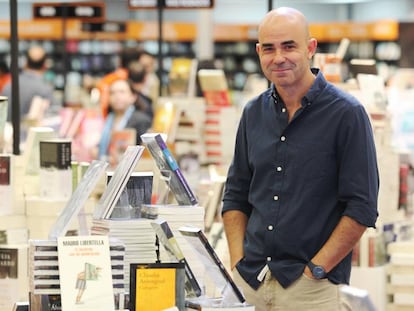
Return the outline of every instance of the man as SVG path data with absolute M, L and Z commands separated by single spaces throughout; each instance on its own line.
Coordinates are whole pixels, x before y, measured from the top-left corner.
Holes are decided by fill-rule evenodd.
M 266 310 L 340 310 L 341 306 L 338 284 L 348 284 L 350 276 L 352 249 L 368 227 L 374 227 L 377 217 L 377 201 L 379 182 L 375 149 L 372 130 L 364 107 L 354 98 L 327 82 L 320 71 L 310 68 L 309 63 L 317 48 L 317 41 L 309 36 L 307 21 L 303 14 L 295 9 L 283 7 L 269 12 L 260 24 L 258 30 L 258 42 L 256 48 L 264 74 L 272 83 L 270 88 L 245 105 L 237 133 L 234 157 L 228 172 L 223 202 L 222 216 L 230 253 L 230 263 L 236 283 L 242 287 L 248 302 L 255 305 L 257 311 Z
M 57 102 L 54 95 L 54 87 L 44 80 L 43 75 L 46 69 L 45 63 L 47 56 L 45 51 L 41 46 L 33 45 L 26 51 L 26 64 L 19 76 L 19 88 L 20 110 L 21 118 L 26 118 L 33 101 L 39 102 L 43 100 L 45 104 L 42 103 L 42 107 L 38 107 L 43 110 L 45 107 L 49 107 L 56 104 Z M 9 97 L 9 109 L 8 111 L 9 115 L 8 119 L 10 121 L 13 102 L 11 95 L 11 82 L 5 85 L 3 91 L 3 95 Z

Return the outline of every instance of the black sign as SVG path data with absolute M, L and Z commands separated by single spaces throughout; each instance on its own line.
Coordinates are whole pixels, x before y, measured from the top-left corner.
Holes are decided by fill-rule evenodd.
M 98 32 L 119 33 L 124 33 L 126 30 L 126 23 L 124 22 L 105 22 L 101 23 L 97 22 L 83 22 L 82 25 L 82 31 L 89 32 Z
M 130 10 L 131 9 L 151 9 L 158 8 L 159 3 L 164 9 L 192 9 L 209 8 L 213 8 L 214 4 L 214 0 L 128 0 Z
M 61 18 L 65 17 L 70 18 L 84 19 L 103 20 L 105 19 L 105 9 L 103 3 L 90 3 L 83 2 L 79 3 L 33 3 L 33 16 L 36 18 Z

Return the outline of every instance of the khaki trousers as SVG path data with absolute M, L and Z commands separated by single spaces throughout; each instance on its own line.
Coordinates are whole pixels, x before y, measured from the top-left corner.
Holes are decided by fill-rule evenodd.
M 232 272 L 235 283 L 240 287 L 245 297 L 247 302 L 255 306 L 255 311 L 337 311 L 352 310 L 341 298 L 339 286 L 332 283 L 328 279 L 318 280 L 312 279 L 303 275 L 286 289 L 282 287 L 276 279 L 272 276 L 270 271 L 268 271 L 262 284 L 257 290 L 252 289 L 244 280 L 240 275 L 236 268 Z

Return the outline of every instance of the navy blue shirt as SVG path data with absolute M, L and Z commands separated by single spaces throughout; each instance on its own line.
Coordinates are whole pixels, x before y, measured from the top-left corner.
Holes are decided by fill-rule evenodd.
M 288 112 L 273 86 L 249 102 L 244 108 L 237 133 L 234 158 L 229 168 L 224 196 L 222 213 L 231 210 L 243 211 L 249 218 L 244 241 L 244 257 L 236 266 L 242 277 L 255 289 L 261 284 L 257 277 L 266 264 L 282 286 L 287 287 L 301 276 L 306 264 L 320 249 L 327 240 L 342 216 L 346 215 L 368 227 L 375 227 L 377 216 L 377 202 L 379 182 L 375 147 L 371 125 L 365 109 L 355 98 L 326 81 L 321 72 L 315 71 L 316 80 L 301 102 L 302 106 L 288 123 Z M 351 252 L 327 276 L 334 284 L 349 283 L 351 264 Z

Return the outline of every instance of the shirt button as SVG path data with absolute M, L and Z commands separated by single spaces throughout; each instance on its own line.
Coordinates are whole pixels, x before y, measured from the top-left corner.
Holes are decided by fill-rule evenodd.
M 276 194 L 273 198 L 275 202 L 276 201 L 279 199 L 277 195 Z
M 282 171 L 282 167 L 280 166 L 279 166 L 276 168 L 278 172 Z
M 271 257 L 270 256 L 265 259 L 269 262 L 271 261 Z
M 285 136 L 281 136 L 280 140 L 281 138 L 281 141 L 285 141 L 286 139 L 286 137 Z
M 273 226 L 271 225 L 269 225 L 268 228 L 269 231 L 272 231 L 273 230 Z
M 285 113 L 286 112 L 286 108 L 282 108 L 282 112 Z

